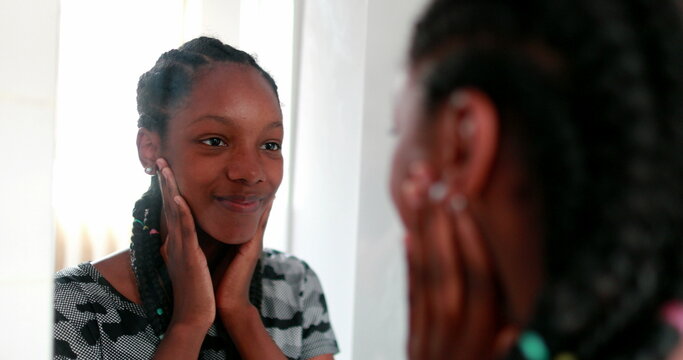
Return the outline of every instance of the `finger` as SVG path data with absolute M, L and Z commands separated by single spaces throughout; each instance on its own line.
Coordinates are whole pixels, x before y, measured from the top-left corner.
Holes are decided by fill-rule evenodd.
M 163 171 L 167 166 L 166 161 L 160 158 L 157 161 L 157 165 L 159 169 L 158 174 L 159 183 L 162 200 L 162 204 L 163 212 L 166 222 L 167 226 L 176 222 L 177 218 L 177 211 L 175 203 L 173 201 L 173 196 L 171 195 L 168 183 L 168 173 Z
M 514 345 L 519 337 L 520 331 L 519 327 L 514 326 L 510 325 L 506 326 L 499 330 L 495 338 L 493 349 L 493 359 L 502 359 L 508 354 L 510 350 Z
M 165 241 L 161 246 L 160 249 L 160 253 L 162 257 L 165 264 L 168 264 L 168 242 Z
M 260 237 L 261 241 L 264 233 L 268 222 L 269 217 L 275 197 L 274 195 L 266 199 L 264 206 L 264 210 L 259 220 L 257 230 L 256 237 Z
M 180 194 L 180 192 L 176 182 L 175 176 L 172 170 L 164 158 L 157 158 L 157 166 L 159 167 L 160 171 L 164 176 L 165 181 L 168 193 L 171 199 Z
M 405 183 L 404 190 L 407 200 L 406 218 L 412 221 L 411 232 L 406 238 L 406 250 L 409 274 L 410 324 L 410 337 L 409 348 L 411 359 L 429 359 L 431 346 L 431 341 L 430 327 L 432 320 L 430 309 L 431 287 L 428 268 L 428 255 L 426 247 L 428 240 L 427 232 L 429 215 L 426 211 L 424 197 L 426 192 L 422 184 L 416 181 L 410 180 Z
M 236 255 L 232 260 L 231 271 L 233 276 L 244 281 L 249 282 L 253 273 L 258 259 L 260 259 L 263 248 L 263 239 L 265 230 L 274 199 L 274 197 L 270 197 L 265 201 L 263 213 L 260 216 L 255 233 L 250 240 L 241 245 Z
M 244 257 L 248 259 L 259 258 L 263 247 L 263 239 L 265 231 L 274 200 L 274 196 L 271 196 L 264 201 L 263 211 L 257 224 L 256 230 L 252 238 L 241 246 L 239 252 L 242 256 L 239 257 L 238 261 L 243 261 Z
M 464 266 L 466 274 L 466 298 L 465 324 L 461 334 L 461 341 L 470 345 L 471 352 L 465 355 L 471 357 L 492 356 L 496 334 L 500 323 L 499 310 L 497 304 L 499 286 L 495 272 L 493 259 L 487 242 L 469 209 L 468 208 L 453 213 L 458 225 L 458 236 Z
M 427 315 L 425 311 L 425 299 L 424 282 L 422 281 L 421 268 L 417 265 L 416 254 L 413 247 L 417 239 L 410 234 L 407 234 L 405 239 L 408 270 L 408 287 L 409 309 L 409 326 L 408 349 L 409 358 L 413 360 L 425 359 L 425 344 Z
M 190 207 L 181 195 L 176 195 L 173 200 L 177 206 L 178 212 L 178 225 L 182 241 L 181 244 L 184 249 L 193 250 L 199 249 L 198 238 L 197 239 L 196 228 Z
M 439 200 L 430 203 L 429 224 L 426 230 L 427 235 L 425 248 L 429 253 L 429 276 L 432 286 L 429 298 L 429 305 L 433 312 L 432 326 L 435 336 L 432 337 L 431 356 L 442 356 L 449 357 L 449 349 L 458 331 L 461 327 L 464 309 L 464 272 L 462 266 L 461 252 L 459 248 L 456 233 L 457 225 L 450 215 L 444 200 Z

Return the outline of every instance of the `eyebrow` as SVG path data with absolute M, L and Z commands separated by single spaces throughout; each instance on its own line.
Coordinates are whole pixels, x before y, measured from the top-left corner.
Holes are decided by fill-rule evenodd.
M 228 126 L 234 126 L 235 120 L 230 118 L 216 115 L 203 115 L 192 121 L 189 125 L 192 125 L 198 122 L 205 120 L 212 120 Z M 278 128 L 283 128 L 283 122 L 278 120 L 271 123 L 267 125 L 267 129 Z

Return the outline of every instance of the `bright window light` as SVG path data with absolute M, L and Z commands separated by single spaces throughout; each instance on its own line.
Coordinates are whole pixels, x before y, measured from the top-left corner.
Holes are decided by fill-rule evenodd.
M 207 10 L 226 3 L 208 3 L 215 0 L 122 0 L 117 1 L 61 0 L 55 158 L 54 167 L 54 205 L 57 222 L 57 269 L 100 257 L 115 250 L 127 247 L 130 241 L 133 204 L 149 186 L 149 176 L 145 174 L 139 162 L 135 142 L 137 132 L 136 89 L 139 76 L 152 67 L 159 55 L 204 32 L 209 21 L 220 24 L 221 15 L 207 14 Z M 239 2 L 240 15 L 226 14 L 226 19 L 240 18 L 239 35 L 207 33 L 221 38 L 240 39 L 238 44 L 231 44 L 257 56 L 259 62 L 278 82 L 286 126 L 285 158 L 292 145 L 289 141 L 292 70 L 292 27 L 293 1 L 271 0 L 229 0 Z M 288 251 L 288 222 L 289 180 L 285 169 L 285 177 L 272 212 L 265 239 L 266 246 Z

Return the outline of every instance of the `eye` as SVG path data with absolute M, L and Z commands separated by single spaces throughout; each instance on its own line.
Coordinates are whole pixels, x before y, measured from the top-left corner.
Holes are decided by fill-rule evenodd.
M 267 142 L 261 146 L 261 150 L 262 149 L 270 151 L 279 151 L 281 150 L 281 146 L 279 143 L 275 142 Z
M 219 138 L 215 137 L 213 137 L 201 141 L 202 143 L 212 147 L 223 146 L 227 146 L 227 145 L 224 141 Z

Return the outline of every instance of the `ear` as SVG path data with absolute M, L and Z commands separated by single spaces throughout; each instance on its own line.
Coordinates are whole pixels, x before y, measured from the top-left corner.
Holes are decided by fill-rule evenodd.
M 437 112 L 435 152 L 438 163 L 437 168 L 443 169 L 442 178 L 453 190 L 470 198 L 478 197 L 484 189 L 491 176 L 499 144 L 499 118 L 494 103 L 485 93 L 474 89 L 461 89 L 451 94 L 450 98 Z
M 159 134 L 144 128 L 140 128 L 138 132 L 136 143 L 139 157 L 141 163 L 144 168 L 149 168 L 156 169 L 156 159 L 160 157 L 161 139 Z

